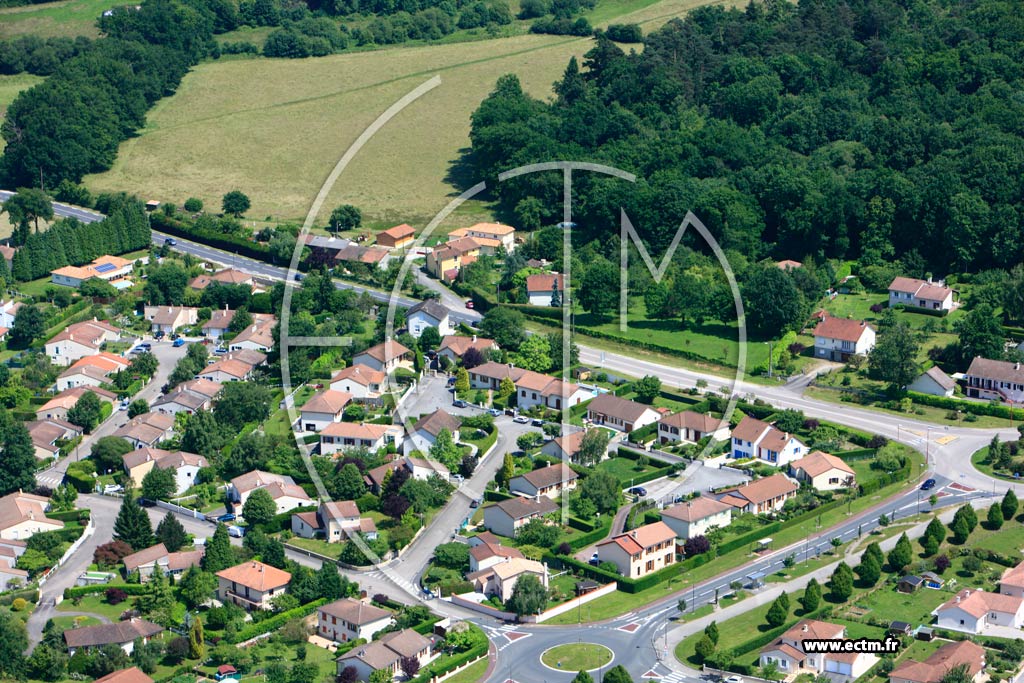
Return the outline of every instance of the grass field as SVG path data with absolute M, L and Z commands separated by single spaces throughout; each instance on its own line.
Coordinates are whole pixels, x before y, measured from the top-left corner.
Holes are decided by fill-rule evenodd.
M 453 676 L 447 679 L 450 683 L 476 683 L 483 678 L 487 670 L 488 660 L 484 658 L 467 667 Z
M 10 36 L 30 33 L 43 37 L 66 36 L 80 36 L 99 37 L 99 32 L 96 27 L 96 21 L 105 10 L 124 3 L 118 0 L 64 0 L 64 1 L 10 8 L 0 9 L 0 37 L 5 38 Z
M 544 652 L 541 657 L 542 662 L 548 667 L 569 672 L 587 671 L 607 665 L 613 658 L 612 652 L 604 646 L 590 643 L 570 643 L 553 647 Z
M 251 218 L 302 219 L 322 183 L 347 148 L 373 120 L 406 93 L 438 74 L 443 83 L 399 114 L 359 152 L 330 193 L 320 217 L 322 222 L 333 206 L 346 202 L 359 206 L 371 227 L 406 222 L 420 228 L 458 192 L 448 175 L 461 150 L 467 147 L 470 115 L 502 74 L 517 73 L 527 91 L 537 97 L 550 98 L 552 83 L 560 77 L 570 56 L 581 56 L 593 45 L 589 39 L 554 36 L 523 35 L 502 39 L 352 53 L 300 60 L 236 59 L 201 64 L 186 76 L 177 94 L 157 104 L 138 136 L 122 144 L 115 166 L 106 173 L 87 177 L 86 183 L 93 191 L 131 190 L 149 198 L 178 202 L 195 195 L 215 208 L 226 191 L 240 189 L 252 198 Z M 648 31 L 702 3 L 698 0 L 613 0 L 597 7 L 594 20 L 638 21 Z M 486 205 L 475 202 L 450 220 L 458 224 L 490 217 Z

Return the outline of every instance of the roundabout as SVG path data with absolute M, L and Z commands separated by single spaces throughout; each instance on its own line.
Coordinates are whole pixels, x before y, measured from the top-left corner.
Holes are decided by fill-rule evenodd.
M 567 643 L 552 647 L 544 651 L 540 657 L 542 664 L 549 669 L 574 673 L 581 671 L 594 671 L 611 664 L 615 657 L 611 649 L 603 645 L 591 643 Z

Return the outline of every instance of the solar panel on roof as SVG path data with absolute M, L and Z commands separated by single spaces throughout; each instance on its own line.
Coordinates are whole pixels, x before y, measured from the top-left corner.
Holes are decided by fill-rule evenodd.
M 109 263 L 101 263 L 94 268 L 97 272 L 102 273 L 110 272 L 117 269 L 116 265 Z

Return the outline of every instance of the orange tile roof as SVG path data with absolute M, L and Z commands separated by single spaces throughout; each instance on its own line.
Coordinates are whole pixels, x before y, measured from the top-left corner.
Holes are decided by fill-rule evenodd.
M 352 400 L 352 395 L 346 392 L 328 389 L 320 392 L 311 397 L 301 408 L 301 412 L 306 413 L 314 412 L 335 415 L 342 411 Z
M 698 521 L 732 509 L 729 504 L 707 497 L 702 496 L 697 498 L 684 502 L 662 510 L 662 517 L 669 517 L 683 521 L 690 522 Z
M 262 592 L 285 586 L 290 582 L 291 577 L 290 573 L 257 561 L 251 561 L 217 572 L 217 576 L 231 582 Z
M 804 457 L 789 464 L 793 470 L 802 470 L 812 477 L 816 477 L 833 469 L 837 469 L 852 476 L 856 474 L 853 469 L 842 460 L 836 456 L 819 451 L 815 451 Z
M 852 342 L 858 342 L 864 334 L 867 329 L 873 329 L 865 321 L 853 319 L 826 317 L 816 326 L 813 332 L 813 336 Z

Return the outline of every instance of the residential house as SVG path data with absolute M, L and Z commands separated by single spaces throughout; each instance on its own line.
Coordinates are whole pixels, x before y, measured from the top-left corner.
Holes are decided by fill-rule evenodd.
M 966 667 L 967 679 L 973 683 L 980 683 L 988 678 L 984 672 L 986 661 L 985 648 L 969 640 L 963 640 L 945 643 L 931 654 L 924 662 L 905 659 L 896 666 L 889 674 L 889 683 L 941 683 L 950 671 L 960 666 Z
M 503 249 L 506 253 L 512 253 L 515 248 L 515 229 L 507 225 L 492 223 L 479 223 L 466 228 L 459 228 L 449 232 L 448 241 L 469 237 L 477 241 L 481 246 L 481 253 L 492 255 Z
M 330 388 L 335 391 L 341 391 L 349 394 L 355 402 L 377 405 L 381 404 L 381 394 L 385 391 L 387 375 L 382 371 L 373 369 L 368 366 L 356 364 L 342 369 L 333 376 L 330 383 Z
M 351 240 L 330 236 L 307 234 L 304 239 L 306 245 L 310 250 L 310 255 L 309 260 L 312 265 L 334 265 L 336 257 L 344 248 L 351 244 Z
M 776 428 L 772 425 L 747 415 L 739 423 L 732 431 L 732 458 L 755 458 L 776 466 L 783 466 L 803 456 L 807 448 L 797 438 Z
M 162 542 L 126 556 L 122 560 L 126 576 L 137 571 L 141 582 L 146 582 L 158 571 L 165 575 L 179 576 L 190 568 L 199 566 L 205 549 L 201 546 L 195 550 L 169 553 Z
M 151 323 L 151 331 L 155 333 L 162 332 L 169 335 L 184 327 L 197 325 L 198 319 L 198 308 L 187 306 L 144 306 L 144 317 Z
M 253 349 L 233 349 L 220 357 L 225 360 L 237 360 L 254 367 L 265 365 L 267 360 L 267 354 L 261 351 Z
M 327 389 L 313 395 L 301 408 L 299 422 L 302 431 L 311 432 L 318 432 L 330 424 L 340 422 L 342 419 L 345 407 L 351 402 L 352 396 L 348 393 Z
M 244 272 L 231 268 L 226 268 L 209 275 L 205 274 L 199 275 L 190 282 L 190 287 L 197 290 L 203 290 L 214 283 L 218 283 L 228 285 L 243 285 L 252 288 L 255 284 L 254 276 Z
M 29 582 L 29 575 L 27 571 L 17 568 L 17 562 L 19 557 L 24 554 L 27 549 L 27 544 L 24 540 L 0 539 L 0 591 L 12 590 L 16 588 L 24 587 Z
M 372 493 L 379 494 L 385 479 L 389 473 L 404 466 L 400 461 L 394 461 L 394 460 L 367 471 L 364 476 L 364 481 Z
M 1020 362 L 1000 361 L 974 357 L 965 376 L 966 383 L 965 392 L 968 397 L 989 400 L 998 400 L 1017 404 L 1024 403 L 1024 368 Z
M 236 503 L 236 510 L 241 511 L 250 494 L 258 488 L 267 490 L 276 503 L 276 513 L 279 514 L 290 511 L 298 507 L 314 505 L 315 501 L 289 476 L 275 474 L 258 470 L 254 470 L 232 479 L 228 487 L 228 497 Z
M 218 581 L 217 597 L 223 603 L 232 603 L 244 608 L 246 611 L 271 609 L 273 600 L 276 596 L 284 594 L 291 578 L 289 573 L 258 561 L 250 561 L 221 571 L 216 574 Z
M 509 483 L 509 492 L 522 494 L 529 497 L 544 496 L 555 500 L 564 492 L 575 490 L 579 476 L 573 469 L 564 463 L 558 463 L 534 470 L 512 478 Z
M 491 349 L 498 349 L 497 345 L 493 340 L 475 336 L 448 335 L 444 336 L 438 349 L 438 355 L 447 358 L 453 363 L 460 361 L 465 353 L 471 348 L 473 348 L 484 354 Z
M 730 431 L 728 422 L 709 415 L 687 410 L 662 417 L 658 422 L 658 436 L 660 444 L 668 444 L 682 442 L 696 443 L 706 436 L 715 441 L 724 441 L 730 439 Z
M 470 555 L 469 566 L 470 574 L 493 566 L 508 559 L 517 558 L 524 559 L 523 554 L 516 548 L 503 545 L 497 537 L 490 532 L 484 532 L 470 539 Z
M 936 616 L 936 627 L 968 633 L 980 634 L 990 627 L 999 626 L 1020 629 L 1024 623 L 1024 599 L 1016 596 L 973 589 L 963 589 L 951 599 L 934 610 L 932 614 Z
M 449 481 L 451 474 L 447 467 L 439 461 L 413 457 L 405 455 L 402 462 L 403 466 L 409 471 L 413 479 L 426 480 L 436 476 Z
M 790 473 L 797 481 L 809 483 L 813 488 L 819 491 L 827 491 L 852 488 L 856 486 L 856 476 L 854 470 L 839 457 L 819 451 L 814 452 L 789 464 Z
M 417 659 L 422 668 L 437 656 L 433 651 L 434 641 L 430 638 L 422 635 L 411 629 L 404 629 L 400 631 L 387 633 L 375 641 L 352 648 L 337 660 L 337 669 L 339 677 L 348 666 L 354 668 L 358 681 L 369 681 L 371 674 L 376 671 L 383 670 L 391 672 L 393 676 L 399 674 L 401 659 L 407 657 Z
M 138 668 L 133 666 L 133 667 L 116 671 L 96 680 L 95 683 L 154 683 L 152 678 L 147 675 Z
M 503 603 L 511 597 L 515 584 L 524 575 L 534 575 L 546 589 L 549 584 L 547 565 L 537 561 L 519 557 L 508 557 L 490 566 L 467 574 L 465 579 L 473 584 L 475 592 L 481 593 L 489 597 L 498 597 Z
M 528 371 L 511 365 L 490 361 L 469 370 L 470 385 L 472 389 L 498 391 L 503 379 L 508 378 L 514 383 Z
M 153 448 L 160 442 L 171 438 L 174 432 L 175 422 L 174 416 L 166 413 L 149 412 L 137 416 L 115 431 L 113 435 L 125 439 L 136 449 L 148 447 Z
M 1024 598 L 1024 561 L 1014 567 L 1006 569 L 1002 574 L 999 584 L 999 593 L 1015 597 Z
M 907 307 L 922 308 L 931 310 L 950 311 L 954 306 L 953 296 L 955 292 L 941 282 L 936 283 L 931 281 L 904 277 L 896 277 L 888 286 L 890 307 L 901 305 Z
M 255 369 L 253 365 L 236 358 L 222 358 L 207 365 L 196 375 L 196 379 L 201 379 L 220 384 L 237 381 L 244 381 L 250 379 Z
M 634 579 L 653 573 L 674 563 L 676 555 L 676 532 L 663 521 L 644 525 L 596 544 L 599 562 L 613 562 L 622 576 Z
M 168 394 L 160 398 L 152 404 L 151 409 L 156 412 L 175 414 L 182 412 L 190 414 L 200 410 L 209 410 L 212 406 L 213 400 L 220 391 L 222 384 L 205 379 L 195 379 L 184 382 Z
M 82 435 L 85 431 L 80 427 L 58 418 L 46 418 L 41 420 L 31 421 L 24 423 L 34 447 L 34 453 L 37 458 L 42 460 L 59 458 L 62 445 Z
M 162 469 L 173 469 L 175 474 L 175 493 L 180 496 L 195 483 L 199 470 L 210 465 L 204 456 L 191 453 L 178 451 L 173 452 L 160 449 L 147 447 L 138 449 L 124 455 L 123 460 L 124 467 L 134 486 L 141 487 L 144 476 L 155 467 Z
M 807 619 L 800 622 L 782 634 L 779 638 L 762 648 L 760 652 L 759 662 L 762 667 L 774 663 L 780 672 L 787 676 L 802 671 L 814 672 L 827 675 L 834 683 L 847 683 L 863 675 L 876 664 L 879 659 L 877 655 L 868 653 L 824 653 L 808 652 L 804 647 L 804 640 L 841 640 L 847 636 L 843 625 Z
M 359 509 L 355 501 L 330 501 L 321 503 L 316 511 L 293 513 L 291 520 L 292 533 L 304 538 L 322 537 L 328 542 L 342 542 L 355 533 L 362 533 L 371 538 L 376 538 L 377 531 L 373 518 L 361 518 Z
M 80 649 L 89 650 L 113 644 L 119 646 L 129 655 L 133 652 L 135 640 L 140 639 L 143 644 L 148 643 L 150 639 L 164 631 L 163 626 L 135 617 L 125 620 L 112 623 L 78 627 L 65 630 L 63 634 L 70 656 Z
M 69 325 L 45 343 L 45 352 L 54 365 L 67 366 L 78 359 L 100 353 L 102 345 L 107 342 L 119 341 L 121 336 L 121 330 L 104 321 L 94 319 Z
M 374 268 L 385 268 L 390 260 L 390 250 L 378 246 L 370 247 L 364 247 L 353 243 L 349 243 L 335 254 L 333 264 L 348 269 L 355 264 L 360 264 Z
M 515 537 L 520 528 L 533 519 L 542 518 L 546 515 L 559 510 L 559 506 L 546 496 L 537 499 L 517 498 L 500 501 L 484 507 L 484 526 L 495 534 L 511 538 Z
M 700 496 L 669 507 L 661 511 L 661 520 L 671 528 L 678 538 L 689 539 L 699 536 L 706 536 L 709 531 L 714 528 L 726 528 L 731 522 L 733 506 L 710 497 Z
M 57 391 L 63 391 L 70 388 L 79 387 L 90 387 L 97 388 L 111 381 L 114 374 L 129 369 L 130 362 L 122 356 L 100 351 L 95 354 L 82 357 L 75 361 L 59 375 L 55 384 Z
M 377 233 L 376 244 L 381 247 L 387 249 L 403 249 L 412 246 L 415 238 L 415 230 L 410 226 L 406 224 L 402 224 Z
M 75 386 L 64 390 L 36 409 L 36 416 L 38 420 L 51 419 L 66 420 L 68 410 L 75 406 L 80 398 L 87 393 L 92 393 L 103 402 L 111 404 L 118 398 L 114 393 L 98 387 Z
M 565 461 L 574 462 L 578 462 L 582 441 L 586 432 L 582 431 L 577 431 L 556 437 L 545 443 L 541 449 L 541 453 Z M 606 447 L 606 451 L 601 456 L 602 460 L 607 451 Z
M 334 642 L 347 642 L 360 639 L 371 642 L 375 635 L 393 623 L 393 613 L 353 598 L 344 598 L 320 607 L 317 611 L 317 622 L 316 635 Z
M 411 370 L 412 363 L 411 358 L 413 352 L 398 342 L 393 340 L 387 340 L 355 355 L 353 359 L 353 365 L 364 365 L 374 370 L 390 374 L 400 367 L 404 367 Z
M 476 261 L 481 252 L 481 245 L 476 239 L 469 237 L 456 239 L 434 248 L 426 255 L 426 271 L 436 278 L 446 282 L 451 282 L 455 280 L 462 268 Z
M 404 429 L 399 425 L 384 425 L 369 423 L 332 422 L 319 431 L 320 437 L 320 455 L 330 455 L 356 448 L 365 448 L 371 452 L 377 452 L 392 443 L 400 447 L 404 437 Z
M 554 410 L 561 410 L 565 400 L 565 407 L 571 407 L 591 398 L 593 394 L 575 384 L 564 382 L 560 379 L 532 371 L 524 371 L 515 382 L 517 397 L 517 405 L 520 410 L 528 410 L 539 405 Z
M 227 333 L 236 313 L 234 310 L 225 308 L 212 311 L 210 319 L 202 324 L 202 334 L 208 339 L 217 342 Z
M 907 386 L 907 390 L 937 396 L 952 397 L 955 392 L 956 384 L 955 380 L 945 373 L 937 366 L 933 366 L 927 370 L 916 378 L 912 383 Z
M 777 474 L 768 477 L 762 478 L 731 490 L 724 495 L 719 500 L 732 506 L 743 512 L 758 514 L 772 513 L 781 510 L 786 500 L 796 495 L 799 489 L 798 484 L 782 474 Z
M 837 362 L 846 362 L 853 355 L 866 356 L 874 348 L 876 335 L 875 330 L 864 321 L 826 316 L 814 329 L 814 353 L 815 357 Z
M 649 406 L 621 398 L 611 393 L 602 393 L 595 398 L 587 405 L 587 417 L 591 423 L 608 427 L 620 431 L 628 433 L 636 429 L 656 422 L 660 419 L 661 415 Z
M 62 521 L 46 518 L 46 512 L 50 510 L 50 502 L 48 498 L 18 491 L 9 494 L 0 498 L 0 539 L 7 541 L 24 541 L 36 534 L 61 529 L 65 526 Z
M 566 301 L 565 281 L 563 273 L 540 273 L 526 276 L 526 287 L 528 300 L 531 305 L 542 306 L 563 305 Z M 558 295 L 556 300 L 555 293 Z
M 426 453 L 434 444 L 438 436 L 442 430 L 448 430 L 455 441 L 459 441 L 461 420 L 440 408 L 431 413 L 422 417 L 414 424 L 412 433 L 405 442 L 405 449 L 407 453 L 416 450 Z
M 12 299 L 7 301 L 0 300 L 0 327 L 9 329 L 13 328 L 15 319 L 17 312 L 23 305 L 21 302 L 17 302 Z
M 437 300 L 431 298 L 417 303 L 408 309 L 406 313 L 406 327 L 411 336 L 418 339 L 427 327 L 435 327 L 442 338 L 455 332 L 450 322 L 450 311 Z
M 268 315 L 263 317 L 254 316 L 254 322 L 241 331 L 227 344 L 230 351 L 250 350 L 268 354 L 274 347 L 273 330 L 277 323 L 276 316 Z
M 83 266 L 66 266 L 51 271 L 51 282 L 55 284 L 77 288 L 85 281 L 94 278 L 109 282 L 119 290 L 131 286 L 131 282 L 125 277 L 133 271 L 133 262 L 116 256 L 104 255 Z

